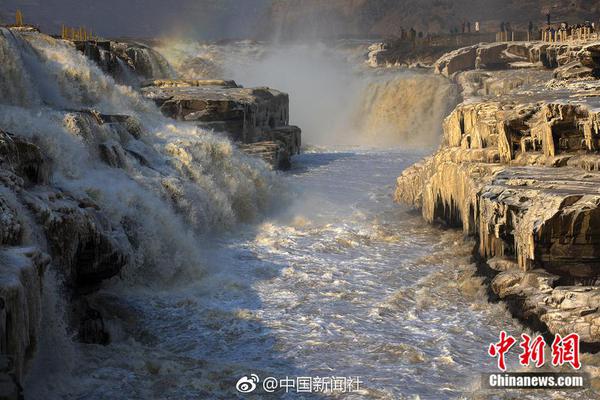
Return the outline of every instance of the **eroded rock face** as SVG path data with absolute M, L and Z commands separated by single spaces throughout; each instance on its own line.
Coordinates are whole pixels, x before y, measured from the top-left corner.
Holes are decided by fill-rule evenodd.
M 40 331 L 42 294 L 44 270 L 51 259 L 35 248 L 23 247 L 3 248 L 0 252 L 0 353 L 8 356 L 14 364 L 14 369 L 17 380 L 21 379 L 27 363 L 35 350 Z
M 600 303 L 600 287 L 562 284 L 560 277 L 543 270 L 538 269 L 525 272 L 515 268 L 502 271 L 496 275 L 491 284 L 494 291 L 502 299 L 506 301 L 511 305 L 511 309 L 523 319 L 530 320 L 541 329 L 546 329 L 555 334 L 567 335 L 576 332 L 580 335 L 580 339 L 586 343 L 597 343 L 600 332 L 600 313 L 598 313 L 598 307 Z M 491 265 L 497 260 L 492 260 Z
M 527 321 L 534 319 L 554 333 L 577 332 L 588 342 L 600 342 L 600 332 L 594 318 L 600 321 L 594 288 L 586 287 L 581 304 L 565 313 L 566 305 L 580 288 L 559 288 L 557 283 L 585 285 L 600 279 L 600 174 L 598 170 L 600 130 L 598 111 L 582 104 L 546 103 L 521 104 L 504 100 L 468 102 L 458 106 L 445 120 L 443 146 L 436 154 L 406 170 L 398 179 L 396 200 L 420 207 L 427 221 L 441 220 L 479 238 L 478 254 L 485 259 L 508 260 L 492 284 L 492 289 L 501 297 L 519 303 L 514 312 Z
M 439 57 L 456 47 L 428 45 L 424 46 L 415 46 L 412 42 L 404 40 L 386 40 L 388 41 L 371 44 L 368 48 L 367 59 L 367 65 L 374 68 L 381 67 L 398 66 L 402 65 L 407 66 L 432 66 Z
M 23 179 L 25 184 L 29 185 L 38 184 L 44 184 L 48 182 L 50 171 L 50 160 L 43 155 L 38 146 L 30 142 L 0 130 L 0 166 L 4 171 L 11 172 Z
M 0 219 L 3 223 L 0 229 L 0 244 L 9 245 L 19 245 L 23 239 L 23 222 L 15 206 L 23 210 L 28 210 L 45 233 L 50 252 L 55 262 L 63 268 L 62 272 L 69 286 L 92 285 L 117 274 L 127 262 L 130 251 L 129 244 L 122 226 L 113 226 L 94 202 L 89 198 L 78 198 L 64 190 L 53 187 L 50 181 L 51 171 L 51 164 L 38 146 L 27 140 L 0 131 Z M 96 122 L 96 126 L 100 128 L 110 120 L 121 120 L 126 126 L 127 118 L 116 116 L 96 116 L 92 118 L 103 118 L 102 123 Z M 93 140 L 103 140 L 98 132 L 84 131 L 98 136 L 88 138 L 91 148 L 97 147 Z M 118 135 L 118 131 L 109 130 L 104 133 Z M 79 117 L 88 117 L 94 114 L 82 113 Z M 102 159 L 102 147 L 97 151 Z
M 49 262 L 62 280 L 72 304 L 85 303 L 85 297 L 79 293 L 88 292 L 103 280 L 116 276 L 129 261 L 132 250 L 123 227 L 110 222 L 101 209 L 89 198 L 80 198 L 52 184 L 52 163 L 35 141 L 0 131 L 0 362 L 5 356 L 12 365 L 9 372 L 0 369 L 0 395 L 12 396 L 20 390 L 18 385 L 35 350 L 41 329 L 43 276 Z M 73 122 L 74 134 L 80 134 L 90 149 L 97 149 L 98 157 L 102 159 L 102 148 L 97 144 L 111 139 L 117 149 L 124 149 L 128 141 L 134 141 L 134 135 L 141 134 L 136 124 L 127 117 L 102 115 L 92 112 L 79 112 L 72 115 L 79 123 Z M 85 309 L 79 310 L 75 307 L 72 319 L 77 322 L 74 327 L 82 341 L 105 343 L 108 337 L 95 331 L 101 318 L 91 318 L 93 313 Z M 82 315 L 75 315 L 80 310 Z
M 165 59 L 152 48 L 139 43 L 127 42 L 105 41 L 88 40 L 74 42 L 77 49 L 99 65 L 104 71 L 119 81 L 131 84 L 136 83 L 131 80 L 139 80 L 168 78 L 173 74 Z
M 289 99 L 287 94 L 266 88 L 240 88 L 227 81 L 216 82 L 218 81 L 159 81 L 159 85 L 146 85 L 142 90 L 144 96 L 154 101 L 166 116 L 176 119 L 188 121 L 198 121 L 219 130 L 224 130 L 231 134 L 233 139 L 249 144 L 265 130 L 288 125 L 289 117 Z
M 249 154 L 260 156 L 272 165 L 279 168 L 289 165 L 291 156 L 299 153 L 301 142 L 301 132 L 299 128 L 289 125 L 289 98 L 287 94 L 268 88 L 241 88 L 234 81 L 213 80 L 158 80 L 145 83 L 141 93 L 147 98 L 153 100 L 165 115 L 171 118 L 191 122 L 201 127 L 225 133 L 234 141 L 243 144 L 242 149 Z
M 460 226 L 468 233 L 479 232 L 482 257 L 513 255 L 523 270 L 540 267 L 574 276 L 595 276 L 599 274 L 600 227 L 596 209 L 600 198 L 598 187 L 600 175 L 588 172 L 581 168 L 590 164 L 577 162 L 581 152 L 587 152 L 586 157 L 593 157 L 600 136 L 596 122 L 598 116 L 583 107 L 560 104 L 515 105 L 487 102 L 461 105 L 446 119 L 444 126 L 444 142 L 446 147 L 424 163 L 407 170 L 398 180 L 397 198 L 421 206 L 426 220 L 445 219 Z M 415 187 L 422 187 L 421 193 L 415 193 Z
M 128 255 L 131 251 L 124 230 L 119 226 L 113 226 L 103 216 L 98 207 L 87 199 L 83 202 L 64 192 L 45 188 L 41 190 L 29 191 L 23 198 L 28 207 L 33 213 L 44 230 L 54 259 L 63 269 L 63 273 L 68 284 L 73 287 L 78 287 L 96 284 L 103 280 L 116 275 L 128 262 Z
M 519 42 L 509 42 L 507 43 L 484 43 L 459 49 L 448 53 L 441 57 L 435 64 L 435 71 L 449 78 L 458 72 L 476 69 L 493 70 L 508 68 L 518 68 L 540 66 L 550 69 L 560 68 L 555 77 L 562 79 L 577 79 L 583 77 L 597 77 L 600 72 L 600 44 L 596 43 L 587 44 L 573 43 Z

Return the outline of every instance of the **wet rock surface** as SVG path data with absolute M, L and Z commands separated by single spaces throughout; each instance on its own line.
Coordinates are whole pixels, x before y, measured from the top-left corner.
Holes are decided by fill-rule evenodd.
M 138 80 L 166 78 L 172 74 L 169 65 L 163 57 L 150 47 L 140 43 L 134 42 L 126 42 L 106 40 L 88 40 L 84 41 L 75 41 L 74 44 L 77 49 L 100 66 L 104 72 L 112 76 L 118 81 L 130 84 L 135 84 Z
M 8 399 L 22 399 L 20 384 L 37 349 L 43 328 L 41 324 L 44 307 L 47 269 L 51 266 L 53 275 L 57 275 L 61 291 L 73 308 L 67 318 L 73 322 L 70 329 L 83 341 L 90 343 L 106 343 L 108 338 L 102 331 L 102 316 L 81 306 L 86 303 L 87 294 L 94 291 L 102 281 L 116 276 L 130 261 L 131 246 L 122 223 L 111 222 L 107 211 L 96 204 L 90 195 L 72 193 L 55 180 L 53 167 L 56 160 L 51 158 L 47 148 L 48 142 L 36 135 L 10 133 L 0 130 L 0 397 Z M 88 146 L 92 157 L 90 162 L 101 161 L 115 168 L 125 169 L 142 162 L 132 154 L 136 143 L 144 133 L 135 118 L 125 115 L 105 115 L 92 110 L 62 110 L 64 129 L 81 140 L 82 146 Z
M 445 119 L 443 143 L 437 153 L 404 171 L 397 181 L 396 200 L 422 208 L 423 217 L 429 222 L 442 221 L 478 238 L 477 256 L 488 262 L 492 274 L 491 289 L 500 298 L 508 302 L 513 313 L 534 328 L 550 334 L 578 333 L 584 342 L 595 345 L 600 343 L 600 319 L 598 289 L 600 269 L 600 118 L 595 94 L 599 83 L 592 78 L 596 67 L 596 45 L 556 45 L 532 43 L 502 44 L 471 46 L 445 55 L 437 62 L 437 73 L 452 77 L 461 87 L 465 100 Z M 553 74 L 544 71 L 549 65 L 556 68 Z M 514 64 L 519 57 L 524 64 Z
M 0 254 L 0 353 L 10 358 L 13 364 L 14 374 L 17 381 L 21 379 L 27 364 L 36 349 L 40 329 L 42 302 L 43 277 L 45 269 L 50 260 L 49 257 L 36 248 L 30 247 L 3 247 Z
M 0 396 L 9 399 L 18 399 L 21 391 L 19 384 L 36 349 L 41 327 L 45 271 L 50 263 L 59 274 L 73 305 L 85 301 L 85 294 L 102 281 L 117 275 L 129 260 L 131 248 L 123 227 L 112 225 L 102 210 L 89 198 L 81 198 L 55 185 L 52 180 L 52 163 L 40 146 L 31 139 L 0 131 L 0 360 L 6 358 L 10 364 L 6 372 L 0 367 Z M 79 328 L 74 324 L 75 331 L 80 330 L 79 337 L 86 342 L 104 343 L 109 339 L 101 334 L 90 334 L 100 324 L 101 316 L 86 319 L 90 312 L 77 306 L 73 311 L 72 319 L 84 321 Z M 82 112 L 77 115 L 84 120 L 90 118 L 96 130 L 90 129 L 86 133 L 100 133 L 104 123 L 121 123 L 125 125 L 118 130 L 125 133 L 127 125 L 134 132 L 126 117 L 118 116 L 102 116 L 89 112 Z M 95 148 L 94 142 L 98 137 L 88 137 L 90 147 Z
M 208 80 L 172 79 L 176 75 L 163 57 L 150 47 L 138 42 L 105 40 L 73 41 L 75 47 L 98 65 L 105 72 L 120 82 L 139 87 L 141 93 L 144 97 L 153 101 L 167 117 L 196 124 L 197 126 L 225 134 L 234 141 L 244 145 L 239 147 L 249 155 L 260 157 L 276 169 L 287 169 L 291 164 L 291 157 L 299 153 L 301 144 L 301 131 L 298 127 L 289 125 L 289 98 L 287 94 L 268 88 L 243 88 L 231 80 L 212 79 Z M 124 168 L 123 153 L 119 147 L 110 142 L 98 144 L 102 159 L 108 164 L 117 168 Z M 95 115 L 99 123 L 105 123 L 100 115 Z

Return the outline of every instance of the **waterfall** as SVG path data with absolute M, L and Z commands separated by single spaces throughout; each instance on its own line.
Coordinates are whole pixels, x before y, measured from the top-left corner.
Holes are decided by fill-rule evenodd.
M 270 206 L 270 188 L 277 183 L 273 175 L 261 162 L 243 156 L 228 142 L 196 127 L 163 118 L 154 105 L 146 101 L 130 87 L 119 85 L 90 60 L 67 43 L 39 33 L 15 33 L 3 28 L 0 37 L 0 53 L 3 59 L 0 69 L 0 129 L 28 139 L 39 145 L 45 155 L 52 160 L 51 184 L 79 197 L 92 199 L 114 226 L 122 226 L 132 242 L 132 276 L 147 271 L 165 280 L 183 270 L 201 271 L 203 263 L 197 244 L 207 232 L 217 231 L 254 218 Z M 107 161 L 107 151 L 118 161 Z
M 363 143 L 373 143 L 380 146 L 399 145 L 406 147 L 432 147 L 440 143 L 442 121 L 456 104 L 458 97 L 456 88 L 445 79 L 431 74 L 408 71 L 394 76 L 376 80 L 368 85 L 364 92 L 363 99 L 355 115 L 357 125 L 362 133 Z
M 351 44 L 344 46 L 333 47 L 322 44 L 296 44 L 284 46 L 242 41 L 223 45 L 202 45 L 190 42 L 170 42 L 159 48 L 160 52 L 175 68 L 179 74 L 191 79 L 195 78 L 232 79 L 253 86 L 273 86 L 294 95 L 290 97 L 290 122 L 303 128 L 303 140 L 312 145 L 355 145 L 373 147 L 431 147 L 439 143 L 443 119 L 459 100 L 454 85 L 442 78 L 426 71 L 408 69 L 379 72 L 360 65 L 359 58 L 366 50 L 366 46 Z

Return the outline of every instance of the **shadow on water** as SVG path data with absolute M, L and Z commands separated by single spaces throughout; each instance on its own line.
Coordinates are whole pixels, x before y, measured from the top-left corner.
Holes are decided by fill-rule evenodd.
M 303 153 L 294 157 L 292 167 L 289 173 L 294 174 L 302 174 L 308 172 L 317 168 L 326 166 L 334 162 L 356 156 L 356 153 L 352 152 L 333 152 L 329 153 Z
M 240 242 L 252 242 L 259 236 L 258 226 L 244 226 L 241 232 L 234 238 L 229 237 L 216 239 L 207 251 L 207 255 L 217 270 L 213 270 L 207 280 L 192 285 L 184 291 L 190 293 L 198 302 L 199 307 L 190 309 L 187 315 L 178 316 L 184 321 L 193 321 L 186 332 L 174 330 L 168 335 L 183 335 L 188 337 L 183 342 L 195 347 L 191 352 L 189 348 L 182 350 L 187 354 L 202 360 L 208 367 L 208 372 L 217 382 L 213 382 L 220 388 L 218 395 L 213 388 L 197 394 L 215 398 L 261 399 L 265 398 L 282 399 L 320 399 L 326 397 L 316 393 L 296 393 L 293 387 L 288 394 L 283 388 L 271 393 L 265 392 L 262 386 L 265 378 L 270 377 L 280 380 L 286 378 L 311 377 L 314 371 L 308 371 L 297 366 L 296 359 L 300 354 L 293 356 L 283 354 L 279 349 L 279 340 L 274 330 L 261 321 L 261 313 L 265 310 L 260 296 L 254 288 L 256 284 L 278 278 L 288 266 L 265 259 L 254 250 L 244 245 L 240 246 Z M 250 377 L 253 373 L 260 378 L 256 391 L 246 394 L 239 393 L 236 389 L 236 382 L 244 376 Z
M 148 291 L 129 293 L 120 289 L 118 303 L 127 303 L 137 314 L 136 332 L 133 336 L 137 344 L 133 347 L 128 345 L 129 338 L 103 348 L 87 349 L 93 353 L 92 358 L 108 358 L 91 368 L 85 367 L 90 375 L 98 375 L 108 368 L 122 368 L 120 375 L 129 376 L 127 384 L 117 381 L 116 386 L 122 385 L 121 390 L 93 388 L 84 388 L 77 398 L 102 399 L 108 395 L 115 399 L 141 398 L 149 396 L 158 399 L 315 399 L 325 398 L 322 394 L 296 393 L 293 387 L 288 394 L 283 388 L 272 393 L 265 392 L 262 386 L 265 378 L 272 377 L 278 380 L 287 378 L 310 377 L 312 373 L 297 366 L 296 357 L 283 354 L 279 349 L 279 343 L 276 333 L 262 321 L 263 303 L 254 285 L 277 278 L 287 266 L 266 260 L 242 243 L 251 242 L 258 236 L 258 226 L 242 226 L 237 235 L 218 237 L 203 245 L 208 267 L 207 274 L 200 280 L 193 282 L 182 282 L 149 295 Z M 237 381 L 245 376 L 249 378 L 254 374 L 260 378 L 256 389 L 250 393 L 240 393 L 236 388 Z M 143 363 L 152 365 L 141 368 L 128 359 L 139 358 L 139 354 L 126 354 L 143 352 Z M 97 356 L 96 352 L 106 352 L 113 354 Z

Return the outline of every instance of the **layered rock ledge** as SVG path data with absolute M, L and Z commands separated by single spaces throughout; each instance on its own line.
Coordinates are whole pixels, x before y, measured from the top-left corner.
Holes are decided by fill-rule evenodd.
M 146 82 L 141 89 L 142 94 L 155 102 L 165 116 L 193 123 L 201 127 L 224 133 L 233 141 L 241 144 L 240 148 L 248 154 L 259 156 L 276 168 L 285 169 L 291 165 L 291 157 L 299 153 L 301 144 L 301 132 L 298 127 L 289 125 L 289 98 L 287 94 L 268 88 L 242 88 L 233 81 L 219 80 L 156 80 Z
M 134 84 L 141 80 L 167 78 L 173 74 L 171 69 L 167 62 L 163 57 L 150 47 L 137 42 L 132 42 L 105 40 L 87 40 L 83 41 L 73 41 L 75 47 L 90 59 L 97 63 L 103 71 L 112 76 L 118 81 L 130 84 Z
M 458 50 L 442 57 L 437 64 L 438 73 L 450 76 L 462 87 L 465 100 L 446 118 L 443 128 L 443 143 L 436 153 L 404 171 L 397 181 L 396 200 L 420 208 L 427 222 L 441 221 L 477 238 L 476 256 L 485 261 L 492 277 L 490 288 L 496 296 L 507 301 L 513 313 L 530 326 L 548 334 L 578 333 L 586 344 L 597 347 L 600 342 L 600 111 L 597 100 L 600 83 L 591 74 L 565 81 L 555 72 L 545 72 L 550 54 L 558 54 L 556 68 L 574 61 L 596 70 L 596 44 L 558 46 L 536 43 L 518 44 L 518 51 L 509 44 L 480 45 Z M 523 64 L 510 64 L 513 52 L 521 52 L 523 57 L 536 56 Z
M 162 56 L 150 47 L 138 42 L 106 40 L 72 41 L 75 47 L 117 81 L 138 87 L 143 96 L 155 102 L 165 116 L 175 119 L 193 123 L 201 127 L 225 134 L 232 140 L 240 145 L 240 149 L 249 155 L 258 156 L 276 169 L 288 169 L 291 165 L 291 157 L 300 153 L 301 139 L 301 131 L 298 127 L 289 125 L 289 98 L 287 94 L 266 87 L 254 88 L 244 88 L 229 80 L 196 80 L 170 79 L 177 75 Z
M 458 49 L 443 55 L 435 64 L 435 71 L 448 77 L 458 72 L 476 69 L 484 69 L 529 68 L 542 67 L 556 69 L 555 74 L 567 78 L 597 77 L 600 72 L 600 43 L 564 42 L 555 43 L 541 42 L 504 42 L 502 43 L 482 43 Z

